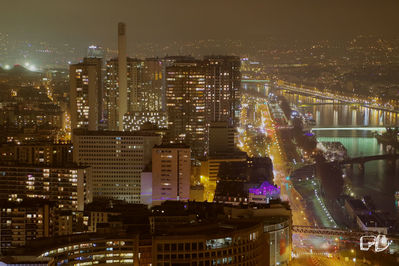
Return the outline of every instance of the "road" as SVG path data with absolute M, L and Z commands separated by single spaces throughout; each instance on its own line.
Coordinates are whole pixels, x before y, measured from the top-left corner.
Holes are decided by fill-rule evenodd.
M 271 158 L 274 166 L 274 181 L 281 189 L 281 198 L 290 202 L 293 218 L 293 224 L 297 225 L 312 226 L 317 226 L 316 220 L 306 209 L 305 202 L 293 186 L 288 176 L 290 170 L 289 165 L 280 144 L 282 140 L 279 137 L 277 126 L 273 120 L 268 105 L 264 99 L 247 96 L 243 98 L 243 107 L 241 121 L 242 128 L 238 130 L 239 134 L 238 139 L 240 148 L 251 156 L 261 156 L 265 154 Z M 335 257 L 326 257 L 326 255 L 319 255 L 315 254 L 310 256 L 312 249 L 317 246 L 325 250 L 330 250 L 332 255 L 334 252 L 334 248 L 339 246 L 332 238 L 317 237 L 300 234 L 293 235 L 293 250 L 297 257 L 293 262 L 293 265 L 353 265 L 353 262 L 346 262 Z M 250 127 L 252 131 L 267 135 L 268 139 L 268 144 L 260 148 L 258 143 L 251 141 L 249 131 L 244 129 Z M 253 113 L 248 113 L 250 109 Z
M 238 139 L 240 144 L 240 148 L 251 156 L 262 156 L 254 151 L 258 151 L 261 149 L 265 149 L 267 155 L 272 159 L 274 170 L 274 181 L 281 189 L 281 199 L 289 201 L 292 209 L 293 219 L 293 224 L 300 225 L 315 226 L 315 219 L 309 216 L 306 212 L 306 206 L 305 206 L 301 196 L 293 187 L 291 181 L 286 178 L 289 174 L 288 162 L 287 162 L 281 147 L 279 138 L 276 127 L 277 127 L 272 118 L 269 108 L 264 99 L 247 96 L 243 96 L 243 107 L 241 121 L 242 129 L 237 131 L 240 133 Z M 269 144 L 265 147 L 259 147 L 256 142 L 250 142 L 248 134 L 243 128 L 249 126 L 268 136 Z M 250 109 L 256 114 L 248 113 L 249 108 L 244 107 L 254 107 Z

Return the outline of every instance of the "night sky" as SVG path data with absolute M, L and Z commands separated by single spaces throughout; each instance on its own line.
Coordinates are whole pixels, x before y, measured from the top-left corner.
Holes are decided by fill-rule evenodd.
M 399 19 L 399 0 L 393 0 L 204 0 L 51 0 L 0 0 L 0 32 L 9 34 L 11 38 L 79 43 L 95 41 L 111 46 L 115 45 L 116 23 L 123 20 L 127 24 L 129 41 L 140 41 L 183 40 L 212 38 L 217 39 L 257 39 L 269 36 L 287 39 L 319 39 L 323 38 L 342 39 L 362 34 L 372 34 L 390 37 L 398 33 Z

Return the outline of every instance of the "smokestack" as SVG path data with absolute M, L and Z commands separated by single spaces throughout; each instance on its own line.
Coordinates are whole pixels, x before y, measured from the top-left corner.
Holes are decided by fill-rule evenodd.
M 121 132 L 123 129 L 123 117 L 127 110 L 127 65 L 126 42 L 126 25 L 123 23 L 118 23 L 118 76 L 119 92 L 118 103 L 119 107 L 118 118 L 119 125 L 118 127 Z

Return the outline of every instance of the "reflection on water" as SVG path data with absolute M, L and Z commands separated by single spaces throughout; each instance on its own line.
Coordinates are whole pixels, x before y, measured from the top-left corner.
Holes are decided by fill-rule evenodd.
M 290 103 L 296 104 L 299 109 L 313 114 L 315 118 L 317 127 L 318 126 L 372 126 L 399 125 L 399 120 L 398 113 L 394 113 L 386 111 L 377 110 L 359 106 L 353 105 L 333 104 L 332 100 L 325 100 L 284 92 L 281 94 L 288 99 Z
M 311 112 L 316 122 L 316 126 L 323 127 L 367 126 L 373 127 L 378 126 L 395 125 L 399 126 L 398 114 L 351 105 L 332 104 L 332 101 L 317 99 L 310 97 L 289 93 L 283 93 L 290 103 L 295 104 L 301 112 Z M 397 161 L 396 170 L 385 161 L 382 160 L 378 161 L 372 161 L 365 164 L 365 174 L 363 177 L 358 169 L 355 165 L 352 177 L 353 191 L 359 196 L 370 195 L 378 208 L 387 211 L 393 212 L 398 209 L 395 205 L 395 199 L 394 195 L 395 191 L 399 191 L 399 163 Z M 346 148 L 350 157 L 365 156 L 383 154 L 387 152 L 383 145 L 379 144 L 370 131 L 358 130 L 329 130 L 327 131 L 315 131 L 319 141 L 334 141 L 341 142 Z
M 392 168 L 385 160 L 381 160 L 377 161 L 371 161 L 365 164 L 365 172 L 364 177 L 355 165 L 352 177 L 353 190 L 357 196 L 369 195 L 372 197 L 377 207 L 383 210 L 393 212 L 395 211 L 395 200 L 394 195 L 395 191 L 399 191 L 399 162 L 395 173 Z M 349 157 L 354 157 L 383 154 L 387 152 L 382 145 L 377 143 L 376 138 L 360 136 L 360 134 L 355 134 L 355 137 L 348 137 L 348 132 L 344 132 L 342 137 L 337 130 L 334 135 L 332 132 L 318 132 L 318 141 L 333 141 L 340 142 L 347 148 Z M 329 137 L 319 135 L 323 134 L 330 133 Z

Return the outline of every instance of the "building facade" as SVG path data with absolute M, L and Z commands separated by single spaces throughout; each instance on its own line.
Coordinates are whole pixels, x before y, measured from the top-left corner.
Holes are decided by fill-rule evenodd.
M 164 201 L 169 200 L 189 200 L 190 194 L 191 158 L 190 146 L 182 144 L 164 144 L 155 146 L 152 150 L 152 204 L 159 204 Z
M 138 97 L 137 99 L 138 87 L 140 84 L 140 79 L 139 79 L 142 66 L 141 60 L 133 58 L 126 58 L 125 62 L 126 64 L 126 97 L 122 99 L 119 98 L 120 92 L 125 90 L 119 87 L 119 70 L 120 70 L 118 57 L 107 61 L 106 69 L 106 75 L 104 83 L 105 85 L 105 110 L 108 123 L 108 130 L 123 130 L 123 116 L 128 112 L 132 110 L 138 110 Z M 125 105 L 121 114 L 120 112 L 120 104 Z
M 235 128 L 226 121 L 220 121 L 218 122 L 211 122 L 209 128 L 209 147 L 208 156 L 226 155 L 227 156 L 235 152 L 237 149 L 235 145 Z
M 55 144 L 51 142 L 41 142 L 43 143 L 29 144 L 21 144 L 19 145 L 14 143 L 6 144 L 2 144 L 0 147 L 0 158 L 4 161 L 14 161 L 18 162 L 22 164 L 35 165 L 64 165 L 72 162 L 72 144 Z
M 162 77 L 163 61 L 157 58 L 144 60 L 132 58 L 127 58 L 126 61 L 127 65 L 126 69 L 127 81 L 126 112 L 121 115 L 126 116 L 129 112 L 130 114 L 140 112 L 147 115 L 142 116 L 150 116 L 149 120 L 159 120 L 159 115 L 163 109 L 163 84 Z M 109 130 L 117 130 L 119 125 L 119 109 L 118 105 L 119 99 L 119 66 L 118 59 L 112 59 L 107 62 L 107 66 L 105 82 L 105 103 Z M 141 125 L 139 121 L 138 121 L 136 127 Z M 133 122 L 137 121 L 129 121 Z
M 241 76 L 240 68 L 241 64 L 240 58 L 236 56 L 206 56 L 204 59 L 206 78 L 206 106 L 207 122 L 226 121 L 231 125 L 236 126 L 239 124 Z
M 100 121 L 102 117 L 102 89 L 101 60 L 100 58 L 84 58 L 82 63 L 70 65 L 70 71 L 69 75 L 70 83 L 70 96 L 71 118 L 71 129 L 80 128 L 90 130 L 97 130 Z
M 141 130 L 143 125 L 147 123 L 150 123 L 154 125 L 158 128 L 161 128 L 166 129 L 168 125 L 167 121 L 167 117 L 165 112 L 155 111 L 138 111 L 136 112 L 130 112 L 125 114 L 124 117 L 124 131 L 137 131 Z
M 19 164 L 5 165 L 0 165 L 0 199 L 19 202 L 26 198 L 35 198 L 48 200 L 54 203 L 59 209 L 72 210 L 77 210 L 82 211 L 85 203 L 91 202 L 92 198 L 91 191 L 91 171 L 90 167 L 82 167 L 75 165 L 58 167 L 50 166 L 24 166 Z
M 67 263 L 74 266 L 79 263 L 92 264 L 98 264 L 163 265 L 195 265 L 199 266 L 224 265 L 286 265 L 290 262 L 292 249 L 291 226 L 291 213 L 287 206 L 273 206 L 263 208 L 237 207 L 217 204 L 185 202 L 169 202 L 152 208 L 149 221 L 150 232 L 136 234 L 132 233 L 128 234 L 124 231 L 102 234 L 85 234 L 53 239 L 49 241 L 37 242 L 36 247 L 31 248 L 39 258 L 53 258 L 53 265 L 60 263 Z M 207 219 L 202 215 L 208 215 Z
M 190 145 L 192 149 L 194 157 L 199 158 L 206 156 L 209 148 L 209 128 L 212 122 L 225 122 L 229 126 L 233 127 L 238 125 L 240 113 L 240 86 L 241 82 L 240 65 L 240 61 L 238 57 L 223 56 L 209 56 L 202 60 L 198 60 L 188 57 L 165 58 L 165 90 L 166 108 L 168 116 L 169 140 L 172 142 L 184 142 Z
M 200 157 L 205 155 L 206 139 L 205 88 L 205 75 L 202 62 L 198 60 L 184 59 L 181 61 L 177 61 L 166 67 L 165 73 L 166 77 L 166 105 L 168 117 L 168 125 L 169 131 L 168 139 L 173 143 L 179 143 L 183 142 L 188 144 L 192 149 L 193 155 Z
M 140 203 L 141 185 L 140 187 L 141 173 L 144 168 L 151 160 L 151 150 L 155 144 L 161 144 L 161 137 L 155 133 L 135 132 L 109 131 L 76 131 L 73 138 L 74 148 L 73 154 L 74 161 L 80 165 L 88 165 L 92 167 L 92 171 L 93 197 L 100 197 L 124 200 L 131 203 Z
M 20 203 L 7 201 L 1 201 L 0 214 L 0 250 L 4 251 L 5 250 L 25 246 L 27 242 L 33 240 L 44 237 L 50 237 L 52 233 L 50 227 L 50 221 L 52 209 L 46 201 L 33 201 Z

